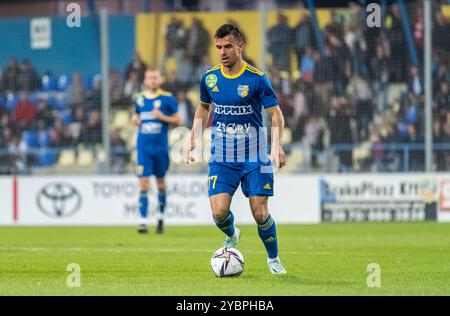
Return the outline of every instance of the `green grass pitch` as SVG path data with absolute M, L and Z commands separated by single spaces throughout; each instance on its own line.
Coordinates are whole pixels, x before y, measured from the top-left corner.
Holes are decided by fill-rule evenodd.
M 269 273 L 266 263 L 266 255 L 255 226 L 240 226 L 242 237 L 239 247 L 245 258 L 246 264 L 244 273 L 239 278 L 221 279 L 213 276 L 209 264 L 212 253 L 222 245 L 223 236 L 214 226 L 184 227 L 166 227 L 165 235 L 155 235 L 153 227 L 149 235 L 138 235 L 132 227 L 0 227 L 0 295 L 257 295 L 450 295 L 450 224 L 436 223 L 362 224 L 278 225 L 280 255 L 288 272 L 287 276 L 274 276 Z M 381 266 L 381 288 L 371 288 L 366 285 L 367 267 L 372 262 Z M 78 263 L 81 268 L 81 287 L 69 288 L 65 282 L 70 273 L 65 270 L 69 263 Z

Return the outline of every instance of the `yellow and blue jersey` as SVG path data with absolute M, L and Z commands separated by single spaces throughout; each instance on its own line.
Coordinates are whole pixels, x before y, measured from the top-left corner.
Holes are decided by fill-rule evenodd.
M 235 161 L 239 162 L 258 161 L 267 155 L 267 145 L 266 134 L 263 128 L 262 110 L 278 106 L 278 101 L 273 89 L 266 75 L 262 72 L 244 62 L 242 69 L 236 74 L 232 76 L 225 74 L 221 65 L 217 65 L 203 74 L 200 86 L 200 104 L 208 109 L 214 104 L 211 157 L 212 161 L 226 162 Z
M 156 152 L 167 151 L 169 150 L 168 139 L 168 134 L 169 124 L 161 121 L 153 117 L 152 111 L 156 108 L 160 110 L 164 114 L 169 116 L 175 114 L 178 110 L 177 102 L 174 96 L 169 92 L 160 89 L 157 93 L 153 94 L 147 91 L 143 91 L 136 96 L 135 103 L 135 112 L 140 116 L 140 122 L 137 143 L 137 151 L 143 150 Z

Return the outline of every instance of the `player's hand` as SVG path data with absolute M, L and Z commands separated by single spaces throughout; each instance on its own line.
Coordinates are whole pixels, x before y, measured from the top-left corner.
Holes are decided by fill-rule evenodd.
M 152 110 L 152 114 L 155 119 L 163 121 L 165 116 L 159 109 L 155 108 Z
M 185 160 L 187 164 L 194 162 L 195 162 L 194 152 L 193 152 L 195 148 L 195 140 L 191 139 L 191 137 L 189 136 L 186 141 L 185 146 L 185 151 L 186 155 Z
M 131 118 L 131 122 L 135 125 L 139 125 L 140 121 L 139 115 L 135 114 L 133 114 Z
M 276 146 L 276 148 L 272 148 L 270 155 L 270 159 L 275 167 L 280 169 L 285 166 L 286 162 L 286 156 L 282 147 L 283 146 Z

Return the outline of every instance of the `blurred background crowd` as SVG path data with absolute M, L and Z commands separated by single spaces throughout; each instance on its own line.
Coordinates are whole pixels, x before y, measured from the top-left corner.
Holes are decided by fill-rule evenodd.
M 271 9 L 275 20 L 263 34 L 250 34 L 242 27 L 246 42 L 254 41 L 256 37 L 265 37 L 266 57 L 262 61 L 245 53 L 244 60 L 267 73 L 277 94 L 286 119 L 285 143 L 289 162 L 286 172 L 333 171 L 372 171 L 387 172 L 424 170 L 424 30 L 423 1 L 390 4 L 383 9 L 382 27 L 368 27 L 366 23 L 367 13 L 360 4 L 351 2 L 345 8 L 326 8 L 329 18 L 326 23 L 318 24 L 316 13 L 301 2 L 275 1 Z M 27 56 L 8 56 L 8 63 L 0 65 L 0 174 L 27 173 L 66 167 L 70 170 L 75 166 L 98 169 L 102 154 L 102 83 L 100 74 L 88 74 L 76 71 L 58 74 L 49 69 L 40 72 Z M 173 93 L 177 98 L 183 126 L 190 127 L 198 100 L 198 86 L 202 73 L 216 63 L 212 53 L 212 30 L 206 26 L 202 15 L 189 15 L 189 23 L 178 17 L 186 11 L 212 9 L 195 2 L 167 2 L 169 11 L 168 22 L 161 30 L 163 41 L 158 65 L 164 77 L 164 89 Z M 121 68 L 111 68 L 109 94 L 111 105 L 110 137 L 112 150 L 111 161 L 113 172 L 124 173 L 133 171 L 134 133 L 129 118 L 133 110 L 133 98 L 143 89 L 142 82 L 145 70 L 151 65 L 131 46 L 128 63 Z M 442 144 L 434 150 L 434 167 L 436 171 L 449 170 L 450 164 L 450 129 L 450 15 L 446 1 L 435 1 L 432 22 L 433 134 L 434 144 Z M 256 10 L 237 1 L 228 1 L 225 10 Z M 295 9 L 303 11 L 296 21 L 286 12 Z M 242 25 L 231 11 L 227 22 Z

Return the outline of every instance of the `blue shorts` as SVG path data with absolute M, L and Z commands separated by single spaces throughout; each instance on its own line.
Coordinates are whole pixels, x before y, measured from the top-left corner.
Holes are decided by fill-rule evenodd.
M 270 160 L 268 163 L 239 163 L 235 162 L 231 163 L 215 162 L 210 162 L 209 176 L 208 179 L 208 195 L 210 196 L 222 193 L 229 193 L 232 197 L 240 184 L 241 184 L 241 190 L 246 197 L 253 196 L 273 196 L 273 185 L 274 179 Z
M 136 172 L 138 177 L 149 177 L 153 175 L 159 178 L 164 178 L 168 170 L 169 166 L 169 152 L 150 152 L 146 150 L 137 150 L 137 164 L 138 164 Z

